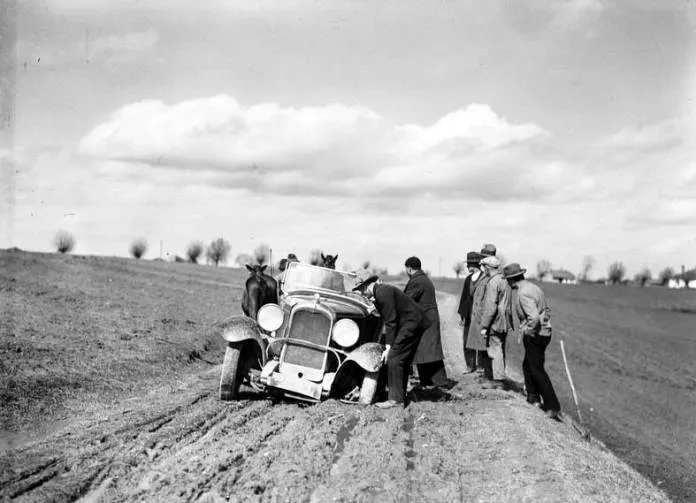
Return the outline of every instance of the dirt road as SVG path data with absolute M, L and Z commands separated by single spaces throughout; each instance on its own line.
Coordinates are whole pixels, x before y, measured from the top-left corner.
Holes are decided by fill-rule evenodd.
M 449 374 L 461 382 L 447 395 L 420 396 L 404 410 L 386 410 L 348 405 L 332 400 L 313 406 L 267 400 L 249 394 L 236 404 L 217 401 L 218 366 L 154 390 L 134 390 L 131 396 L 107 407 L 94 409 L 88 417 L 72 422 L 47 437 L 10 448 L 0 455 L 0 495 L 19 501 L 493 501 L 666 501 L 664 495 L 598 445 L 583 443 L 567 424 L 551 422 L 514 392 L 482 390 L 475 377 L 461 375 L 459 331 L 454 318 L 454 297 L 441 297 L 441 307 Z

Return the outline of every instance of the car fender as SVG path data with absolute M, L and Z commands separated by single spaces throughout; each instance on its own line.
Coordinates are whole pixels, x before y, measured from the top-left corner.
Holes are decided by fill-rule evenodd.
M 376 372 L 381 366 L 381 359 L 384 349 L 382 345 L 378 343 L 367 343 L 360 346 L 347 355 L 346 359 L 340 367 L 351 361 L 356 363 L 367 372 Z
M 228 342 L 236 342 L 249 344 L 253 346 L 256 354 L 260 357 L 262 367 L 266 362 L 266 350 L 267 343 L 261 335 L 256 321 L 246 316 L 233 316 L 217 324 L 217 328 L 221 331 L 220 336 Z

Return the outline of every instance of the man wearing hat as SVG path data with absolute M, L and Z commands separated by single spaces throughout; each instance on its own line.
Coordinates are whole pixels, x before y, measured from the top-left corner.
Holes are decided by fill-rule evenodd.
M 467 348 L 468 333 L 471 325 L 471 317 L 475 291 L 478 283 L 483 276 L 480 266 L 481 254 L 475 251 L 467 252 L 466 263 L 469 273 L 465 278 L 458 309 L 458 313 L 460 317 L 460 324 L 463 328 L 463 345 L 465 364 L 466 366 L 464 374 L 468 374 L 477 370 L 477 361 L 480 360 L 478 367 L 483 369 L 482 365 L 483 361 L 478 355 L 480 351 Z
M 504 266 L 503 273 L 511 288 L 517 290 L 517 295 L 513 303 L 514 311 L 520 321 L 519 331 L 523 339 L 525 354 L 522 366 L 527 394 L 527 402 L 541 406 L 552 419 L 559 419 L 560 405 L 549 377 L 544 367 L 545 357 L 545 351 L 550 342 L 552 332 L 550 320 L 550 310 L 543 291 L 539 286 L 526 280 L 524 276 L 526 269 L 522 269 L 518 263 L 512 263 Z
M 488 278 L 479 314 L 481 338 L 487 340 L 487 353 L 491 360 L 491 376 L 493 383 L 485 387 L 496 388 L 502 388 L 506 376 L 505 369 L 506 347 L 507 334 L 513 328 L 511 309 L 511 290 L 502 274 L 499 260 L 494 256 L 487 256 L 480 261 Z
M 418 371 L 418 375 L 421 386 L 432 386 L 443 387 L 448 384 L 441 338 L 440 321 L 434 285 L 428 277 L 422 270 L 422 265 L 419 257 L 411 256 L 405 262 L 406 271 L 410 279 L 404 289 L 404 293 L 416 302 L 424 311 L 428 326 L 420 340 L 414 359 Z
M 422 335 L 426 328 L 427 322 L 423 311 L 418 304 L 406 295 L 397 287 L 377 282 L 378 276 L 364 270 L 357 273 L 355 285 L 353 290 L 372 300 L 384 323 L 384 340 L 386 347 L 381 359 L 387 364 L 388 400 L 375 405 L 381 408 L 403 407 L 405 403 L 406 389 L 408 374 L 417 348 Z

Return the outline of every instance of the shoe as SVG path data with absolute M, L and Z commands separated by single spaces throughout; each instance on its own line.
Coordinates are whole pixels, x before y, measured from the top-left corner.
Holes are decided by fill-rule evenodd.
M 556 421 L 561 422 L 560 414 L 560 410 L 547 410 L 546 413 L 547 417 L 551 419 Z
M 482 386 L 483 389 L 489 389 L 504 390 L 504 386 L 502 382 L 496 381 L 488 381 L 490 382 L 483 383 Z
M 468 368 L 462 372 L 462 375 L 465 375 L 470 374 L 476 372 L 476 369 L 472 369 Z
M 399 402 L 392 400 L 386 400 L 388 401 L 380 402 L 376 403 L 375 406 L 382 409 L 386 409 L 398 407 L 404 408 L 404 404 L 403 402 Z

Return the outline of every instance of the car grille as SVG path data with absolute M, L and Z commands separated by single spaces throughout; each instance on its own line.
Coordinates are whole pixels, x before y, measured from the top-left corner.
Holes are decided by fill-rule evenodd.
M 294 313 L 287 336 L 294 339 L 298 339 L 314 343 L 323 346 L 327 346 L 330 335 L 331 320 L 323 313 L 304 310 L 299 310 Z M 289 363 L 318 369 L 322 368 L 326 351 L 288 344 L 283 361 Z

